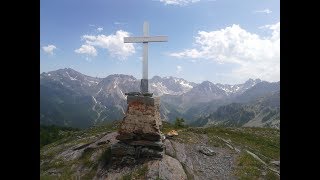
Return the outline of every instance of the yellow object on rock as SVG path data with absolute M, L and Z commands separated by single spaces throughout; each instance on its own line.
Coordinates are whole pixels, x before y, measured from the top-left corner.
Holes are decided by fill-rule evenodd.
M 175 130 L 172 130 L 168 132 L 167 135 L 168 136 L 177 136 L 178 134 L 179 133 Z

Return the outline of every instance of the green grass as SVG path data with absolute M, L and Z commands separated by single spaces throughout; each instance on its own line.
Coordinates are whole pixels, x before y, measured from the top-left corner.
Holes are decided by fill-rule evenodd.
M 68 165 L 61 159 L 55 159 L 51 161 L 47 161 L 43 163 L 40 167 L 40 171 L 46 171 L 51 169 L 55 169 L 60 170 L 66 168 L 64 167 Z
M 58 178 L 56 176 L 42 175 L 40 175 L 40 180 L 55 180 Z
M 132 176 L 131 173 L 129 173 L 125 175 L 120 179 L 123 180 L 132 180 Z
M 252 156 L 245 152 L 242 152 L 236 161 L 237 165 L 235 170 L 235 174 L 234 175 L 238 178 L 242 180 L 260 179 L 264 179 L 273 180 L 280 179 L 280 177 L 272 171 L 268 169 L 260 162 L 252 157 Z M 264 176 L 263 173 L 266 173 Z
M 76 128 L 67 127 L 63 127 L 54 125 L 45 126 L 47 125 L 40 125 L 40 148 L 41 148 L 46 145 L 69 136 L 75 132 L 80 130 Z
M 221 145 L 222 141 L 218 142 L 216 136 L 226 139 L 231 139 L 231 144 L 245 148 L 251 151 L 256 154 L 262 159 L 268 162 L 272 159 L 273 160 L 280 160 L 280 131 L 276 129 L 266 128 L 232 128 L 212 127 L 207 128 L 189 128 L 188 131 L 191 132 L 207 134 L 211 143 L 213 142 Z
M 54 169 L 59 170 L 57 171 L 61 172 L 61 176 L 59 178 L 56 176 L 47 176 L 42 174 L 40 179 L 68 179 L 75 179 L 76 173 L 71 167 L 74 165 L 83 165 L 86 169 L 90 170 L 86 173 L 82 173 L 82 175 L 81 179 L 91 179 L 95 176 L 97 169 L 98 162 L 91 161 L 90 158 L 92 156 L 93 152 L 97 150 L 98 149 L 92 150 L 94 149 L 87 149 L 79 158 L 71 161 L 67 161 L 62 159 L 55 159 L 50 162 L 47 162 L 43 164 L 40 168 L 40 174 L 47 171 L 47 170 Z
M 48 170 L 53 169 L 60 171 L 64 179 L 68 179 L 73 178 L 72 175 L 76 173 L 70 168 L 74 165 L 83 165 L 84 168 L 90 170 L 86 174 L 81 177 L 83 179 L 92 179 L 96 172 L 98 165 L 102 160 L 109 161 L 111 157 L 111 153 L 110 148 L 106 147 L 106 145 L 102 145 L 95 149 L 88 149 L 84 151 L 80 158 L 74 160 L 68 161 L 61 159 L 57 159 L 56 156 L 65 150 L 73 146 L 77 146 L 81 144 L 85 144 L 90 143 L 96 140 L 104 135 L 104 133 L 116 131 L 117 123 L 110 123 L 102 124 L 96 127 L 92 127 L 84 130 L 72 132 L 69 136 L 63 138 L 53 142 L 44 146 L 40 150 L 40 160 L 45 162 L 40 166 L 40 171 L 41 179 L 57 179 L 57 176 L 45 175 Z M 97 161 L 93 161 L 90 159 L 93 153 L 100 150 L 105 150 L 101 155 Z
M 139 168 L 132 172 L 130 172 L 124 175 L 121 179 L 124 180 L 141 179 L 146 179 L 146 173 L 148 172 L 148 168 L 147 165 L 144 165 L 140 167 Z
M 76 130 L 71 131 L 70 128 L 65 128 L 69 131 L 60 133 L 61 137 L 45 145 L 41 146 L 41 150 L 43 148 L 49 149 L 47 148 L 55 147 L 58 145 L 63 145 L 67 144 L 74 145 L 81 143 L 79 141 L 79 137 L 82 138 L 93 136 L 98 136 L 103 134 L 104 133 L 117 131 L 118 123 L 120 122 L 116 121 L 115 122 L 109 123 L 104 123 L 97 126 L 94 126 L 87 129 L 81 130 L 80 131 Z M 40 142 L 44 141 L 42 138 L 46 136 L 40 136 Z M 56 131 L 56 127 L 54 130 Z M 84 142 L 86 142 L 85 139 Z
M 176 126 L 173 124 L 169 122 L 163 121 L 162 123 L 162 127 L 161 132 L 165 134 L 172 130 L 181 130 L 186 129 L 189 127 L 187 126 Z
M 268 170 L 266 175 L 265 178 L 267 180 L 280 180 L 280 177 L 270 170 Z
M 108 164 L 111 160 L 111 147 L 108 147 L 102 154 L 99 158 L 98 161 L 102 163 L 103 163 L 104 166 Z
M 259 156 L 263 160 L 267 163 L 273 160 L 280 160 L 280 131 L 276 129 L 268 128 L 236 128 L 214 127 L 208 127 L 206 128 L 185 128 L 181 129 L 178 133 L 179 135 L 175 137 L 174 136 L 175 140 L 185 143 L 197 143 L 202 138 L 200 135 L 205 133 L 208 137 L 209 144 L 216 147 L 226 147 L 226 143 L 217 137 L 222 138 L 226 140 L 231 140 L 231 145 L 249 150 Z M 173 130 L 173 125 L 167 124 L 163 127 L 167 131 Z
M 75 176 L 73 170 L 72 172 L 70 168 L 65 168 L 62 173 L 60 177 L 57 179 L 64 179 L 62 180 L 71 179 L 76 179 L 76 174 Z
M 112 132 L 117 131 L 119 123 L 118 121 L 116 121 L 109 123 L 105 123 L 94 126 L 89 128 L 85 130 L 85 134 L 86 133 L 90 135 L 94 135 L 102 133 L 105 133 L 109 131 Z
M 217 137 L 223 138 L 224 140 L 231 141 L 230 144 L 235 147 L 236 147 L 242 151 L 236 159 L 236 167 L 234 172 L 236 177 L 240 179 L 257 179 L 261 178 L 266 179 L 279 179 L 279 176 L 272 171 L 266 168 L 267 167 L 247 153 L 244 149 L 246 149 L 252 152 L 265 162 L 268 163 L 272 160 L 280 160 L 280 131 L 276 129 L 266 128 L 237 128 L 215 127 L 208 127 L 206 128 L 191 128 L 183 129 L 176 138 L 177 141 L 181 141 L 185 143 L 197 143 L 199 139 L 201 134 L 206 134 L 208 137 L 209 144 L 216 147 L 227 147 L 225 142 Z
M 81 179 L 86 180 L 92 180 L 96 174 L 96 169 L 91 169 L 88 173 L 82 176 L 81 175 Z
M 84 151 L 79 159 L 82 164 L 87 167 L 89 167 L 94 163 L 92 162 L 91 162 L 90 158 L 95 150 L 91 148 L 87 148 L 89 149 L 85 149 L 85 151 Z
M 217 137 L 227 140 L 231 140 L 231 145 L 238 148 L 242 151 L 236 159 L 236 165 L 234 175 L 240 179 L 279 179 L 279 176 L 267 168 L 260 162 L 244 151 L 245 148 L 258 156 L 268 164 L 271 160 L 280 160 L 280 131 L 276 129 L 266 128 L 235 128 L 217 127 L 195 128 L 189 128 L 185 127 L 176 129 L 174 125 L 163 121 L 162 133 L 166 133 L 173 129 L 178 131 L 178 136 L 173 137 L 173 140 L 184 143 L 197 143 L 202 140 L 204 134 L 208 136 L 208 144 L 214 146 L 227 148 L 225 144 L 227 144 Z M 70 168 L 74 165 L 83 165 L 84 169 L 81 179 L 92 179 L 95 175 L 97 171 L 98 165 L 106 165 L 110 162 L 111 156 L 111 148 L 107 144 L 93 150 L 89 149 L 84 152 L 80 158 L 71 161 L 55 158 L 58 154 L 67 149 L 77 145 L 89 143 L 96 140 L 104 135 L 104 133 L 117 131 L 117 123 L 109 123 L 82 130 L 69 133 L 68 136 L 46 145 L 40 149 L 40 157 L 41 161 L 45 161 L 40 168 L 40 179 L 48 180 L 53 179 L 74 179 L 76 171 Z M 147 166 L 141 166 L 135 170 L 124 175 L 121 179 L 145 179 L 148 170 Z M 55 169 L 61 173 L 61 177 L 48 175 L 46 172 L 51 169 Z M 101 154 L 97 158 L 94 162 L 90 159 L 93 153 L 99 151 Z M 188 175 L 188 179 L 192 179 L 191 176 Z
M 139 168 L 133 173 L 133 177 L 140 178 L 145 178 L 147 171 L 148 173 L 148 169 L 147 165 L 145 165 Z
M 175 136 L 174 139 L 175 140 L 182 143 L 192 143 L 190 144 L 198 143 L 199 141 L 202 137 L 198 134 L 193 133 L 188 131 L 189 130 L 183 130 L 178 132 L 178 136 Z
M 252 157 L 252 156 L 245 152 L 243 152 L 237 160 L 237 167 L 235 172 L 235 176 L 240 179 L 245 180 L 254 179 L 258 179 L 262 174 L 262 170 L 263 164 Z
M 209 138 L 208 143 L 213 146 L 216 147 L 228 147 L 224 144 L 226 143 L 217 137 L 215 136 L 209 136 Z
M 162 133 L 167 133 L 172 130 L 175 129 L 173 124 L 169 123 L 170 122 L 163 121 L 162 124 L 162 130 L 161 128 Z

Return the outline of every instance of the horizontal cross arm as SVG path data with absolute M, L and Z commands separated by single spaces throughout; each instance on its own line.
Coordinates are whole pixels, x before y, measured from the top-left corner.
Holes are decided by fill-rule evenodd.
M 124 37 L 124 43 L 136 43 L 153 42 L 164 42 L 168 41 L 168 37 L 166 36 L 145 36 L 143 37 Z

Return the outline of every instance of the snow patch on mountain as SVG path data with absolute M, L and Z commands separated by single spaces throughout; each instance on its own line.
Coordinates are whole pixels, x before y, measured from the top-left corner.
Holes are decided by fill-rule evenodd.
M 93 99 L 96 105 L 97 102 L 94 96 L 92 96 Z
M 120 96 L 122 99 L 126 99 L 126 97 L 122 91 L 123 90 L 119 89 L 120 91 Z
M 67 71 L 66 72 L 66 73 L 70 79 L 71 80 L 78 80 L 75 78 L 71 77 Z M 76 77 L 77 77 L 77 76 L 76 75 Z
M 166 86 L 164 86 L 162 82 L 158 82 L 156 83 L 152 83 L 151 86 L 155 88 L 151 88 L 152 91 L 156 94 L 160 95 L 173 93 L 174 92 L 170 92 Z
M 100 90 L 95 94 L 97 95 L 101 92 L 102 88 L 101 86 Z
M 251 88 L 261 81 L 260 79 L 254 79 L 256 80 L 250 79 L 243 84 L 237 84 L 233 85 L 223 84 L 218 83 L 216 84 L 215 85 L 222 90 L 225 91 L 228 96 L 231 95 L 237 95 L 241 94 L 245 91 Z
M 181 81 L 180 83 L 182 86 L 190 89 L 194 87 L 192 86 L 188 83 L 184 82 L 186 81 Z

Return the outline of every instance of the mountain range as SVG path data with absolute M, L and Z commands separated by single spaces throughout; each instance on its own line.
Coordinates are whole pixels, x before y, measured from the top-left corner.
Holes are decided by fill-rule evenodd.
M 161 96 L 161 104 L 160 108 L 161 116 L 165 121 L 174 121 L 176 117 L 181 117 L 185 119 L 188 124 L 198 125 L 221 124 L 236 126 L 269 126 L 279 128 L 280 118 L 280 82 L 269 82 L 258 79 L 250 79 L 242 84 L 229 85 L 205 81 L 201 83 L 190 82 L 182 78 L 153 76 L 149 81 L 149 91 L 156 96 Z M 84 128 L 104 122 L 122 119 L 126 110 L 126 92 L 139 91 L 140 80 L 130 75 L 116 74 L 110 75 L 104 78 L 92 77 L 85 75 L 70 68 L 67 68 L 49 72 L 44 72 L 40 74 L 40 123 Z M 241 120 L 237 119 L 241 113 Z

